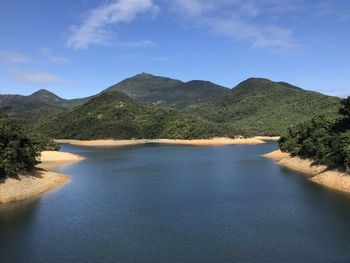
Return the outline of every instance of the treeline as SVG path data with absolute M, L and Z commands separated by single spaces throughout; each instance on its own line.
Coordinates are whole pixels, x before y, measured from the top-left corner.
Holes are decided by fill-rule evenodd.
M 15 125 L 4 116 L 0 116 L 0 178 L 13 177 L 17 176 L 21 171 L 31 171 L 36 164 L 36 157 L 44 150 L 58 150 L 59 146 L 46 136 L 33 133 L 31 134 L 25 134 L 19 127 Z
M 293 156 L 299 156 L 305 158 L 309 158 L 314 160 L 321 164 L 324 164 L 333 167 L 343 168 L 349 171 L 350 169 L 350 97 L 349 97 L 341 102 L 342 106 L 337 117 L 333 118 L 321 116 L 313 119 L 311 121 L 300 124 L 288 129 L 288 133 L 280 139 L 279 144 L 282 151 L 289 152 Z

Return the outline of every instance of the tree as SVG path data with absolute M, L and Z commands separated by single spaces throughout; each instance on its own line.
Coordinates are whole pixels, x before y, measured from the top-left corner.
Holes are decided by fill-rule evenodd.
M 0 117 L 0 178 L 10 177 L 17 176 L 19 172 L 25 170 L 29 171 L 33 169 L 36 163 L 36 159 L 37 154 L 32 143 L 27 137 L 23 135 L 22 131 L 16 126 L 11 123 L 8 119 L 4 117 Z
M 348 98 L 341 101 L 342 107 L 340 110 L 340 114 L 344 115 L 346 117 L 350 117 L 350 97 L 348 97 Z
M 320 163 L 334 167 L 340 167 L 345 168 L 348 172 L 350 169 L 350 97 L 341 102 L 340 114 L 335 118 L 317 117 L 307 122 L 295 126 L 289 129 L 287 133 L 281 138 L 279 142 L 281 150 L 288 152 L 292 155 L 306 158 L 310 158 Z

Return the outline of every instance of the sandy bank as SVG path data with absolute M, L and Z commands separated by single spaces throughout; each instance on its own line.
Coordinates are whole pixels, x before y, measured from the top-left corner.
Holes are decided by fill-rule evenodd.
M 318 175 L 326 171 L 328 167 L 321 165 L 317 165 L 313 163 L 315 162 L 308 159 L 302 159 L 298 157 L 289 157 L 283 159 L 278 162 L 278 164 L 282 166 L 302 173 L 312 175 Z
M 39 161 L 44 162 L 74 162 L 79 161 L 84 159 L 84 158 L 78 155 L 72 154 L 73 153 L 54 151 L 43 151 L 38 159 Z
M 54 139 L 55 142 L 61 144 L 70 144 L 70 143 L 75 141 L 76 140 L 68 139 Z
M 265 141 L 278 141 L 280 138 L 280 136 L 255 136 L 254 138 Z
M 219 137 L 218 138 L 208 139 L 188 140 L 179 140 L 161 139 L 155 140 L 155 143 L 168 144 L 192 145 L 217 146 L 223 145 L 227 145 L 254 144 L 262 144 L 265 142 L 264 141 L 254 138 L 234 138 L 236 139 L 221 137 L 223 138 Z
M 56 169 L 63 164 L 80 161 L 84 159 L 83 157 L 69 153 L 52 151 L 44 151 L 38 159 L 42 162 L 38 165 L 34 172 L 21 175 L 19 175 L 18 179 L 8 178 L 4 181 L 0 183 L 0 204 L 5 203 L 23 200 L 37 196 L 43 193 L 58 187 L 70 181 L 69 178 L 64 175 L 48 171 L 46 170 Z
M 336 190 L 350 193 L 350 175 L 344 172 L 339 171 L 335 170 L 328 170 L 327 166 L 315 164 L 314 161 L 307 159 L 302 159 L 298 157 L 291 157 L 287 154 L 286 158 L 281 158 L 286 154 L 279 151 L 276 151 L 263 156 L 279 161 L 278 164 L 289 169 L 308 175 L 310 180 L 314 182 L 329 188 Z
M 23 200 L 34 197 L 69 182 L 69 178 L 64 175 L 51 172 L 41 169 L 36 169 L 33 173 L 22 175 L 20 175 L 18 179 L 8 178 L 4 182 L 0 184 L 0 204 L 5 203 Z
M 167 144 L 186 145 L 209 146 L 231 145 L 240 144 L 261 144 L 265 141 L 254 138 L 237 138 L 233 139 L 229 138 L 214 138 L 212 139 L 185 140 L 163 139 L 154 139 L 150 140 L 144 139 L 136 140 L 138 139 L 132 140 L 104 140 L 82 141 L 77 140 L 69 143 L 73 145 L 84 146 L 93 146 L 97 147 L 110 146 L 121 146 L 130 145 L 158 143 L 159 144 Z
M 288 157 L 289 157 L 289 154 L 284 152 L 279 151 L 281 150 L 277 150 L 270 153 L 266 153 L 268 154 L 263 155 L 264 157 L 272 159 L 276 161 L 279 161 Z

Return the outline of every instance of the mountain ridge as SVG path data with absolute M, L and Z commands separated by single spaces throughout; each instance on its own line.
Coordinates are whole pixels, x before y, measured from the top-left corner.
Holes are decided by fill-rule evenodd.
M 340 106 L 340 98 L 328 96 L 317 92 L 304 90 L 300 88 L 287 83 L 275 82 L 267 79 L 257 78 L 250 78 L 240 83 L 230 91 L 229 96 L 203 104 L 195 104 L 190 106 L 185 109 L 186 112 L 202 117 L 212 122 L 221 123 L 225 123 L 229 125 L 239 127 L 242 131 L 242 133 L 254 135 L 264 134 L 269 135 L 279 135 L 285 133 L 288 127 L 309 119 L 318 114 L 333 115 L 337 113 Z
M 147 73 L 142 73 L 121 81 L 118 83 L 109 87 L 101 92 L 116 91 L 121 91 L 137 100 L 148 104 L 157 105 L 169 106 L 177 108 L 181 108 L 189 105 L 195 103 L 205 102 L 217 97 L 223 96 L 230 89 L 216 84 L 209 81 L 195 80 L 184 82 L 176 79 L 172 79 L 167 77 L 157 76 Z
M 68 100 L 63 99 L 47 90 L 40 90 L 28 96 L 14 95 L 0 95 L 0 112 L 8 114 L 10 118 L 15 119 L 18 123 L 30 126 L 36 123 L 41 119 L 50 115 L 68 112 L 77 107 L 83 105 L 93 99 L 110 92 L 122 92 L 144 106 L 169 107 L 186 114 L 220 126 L 224 125 L 230 127 L 231 131 L 243 134 L 256 135 L 279 135 L 285 132 L 287 128 L 299 122 L 304 121 L 318 114 L 333 115 L 338 110 L 340 98 L 328 96 L 317 92 L 304 90 L 286 82 L 276 82 L 263 78 L 248 78 L 231 89 L 216 84 L 209 81 L 195 80 L 185 82 L 170 78 L 152 75 L 148 73 L 142 73 L 121 81 L 103 90 L 98 94 L 87 98 Z

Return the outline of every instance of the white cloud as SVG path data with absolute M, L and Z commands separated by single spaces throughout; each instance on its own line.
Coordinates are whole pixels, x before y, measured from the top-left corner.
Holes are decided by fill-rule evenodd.
M 32 62 L 31 58 L 23 54 L 15 52 L 0 52 L 0 63 L 25 63 Z
M 214 6 L 215 2 L 213 1 L 209 1 L 203 0 L 205 1 L 195 0 L 174 0 L 173 3 L 176 11 L 181 12 L 179 13 L 184 13 L 188 16 L 198 16 L 202 15 L 207 12 L 214 9 Z
M 63 83 L 69 81 L 69 80 L 62 78 L 53 74 L 52 74 L 44 72 L 21 71 L 14 69 L 8 72 L 9 77 L 14 80 L 27 84 L 56 84 Z
M 289 51 L 298 49 L 300 46 L 294 38 L 292 30 L 282 24 L 280 20 L 285 15 L 304 7 L 302 4 L 304 0 L 286 0 L 282 1 L 272 0 L 223 0 L 219 1 L 213 0 L 175 0 L 170 4 L 172 9 L 189 24 L 196 27 L 210 32 L 228 37 L 236 41 L 246 41 L 254 48 L 267 48 L 280 51 Z
M 155 15 L 159 11 L 159 7 L 151 0 L 115 0 L 110 3 L 101 6 L 90 11 L 80 26 L 72 26 L 70 29 L 70 35 L 67 42 L 68 47 L 71 47 L 75 49 L 85 49 L 94 44 L 101 44 L 105 45 L 111 43 L 113 37 L 113 33 L 111 29 L 111 26 L 123 23 L 128 23 L 135 19 L 138 15 L 145 14 Z

